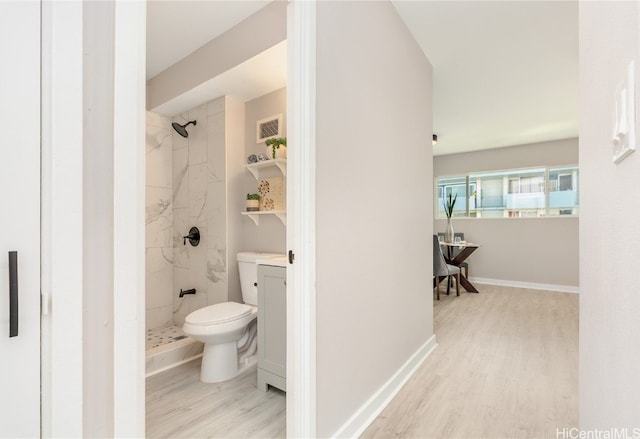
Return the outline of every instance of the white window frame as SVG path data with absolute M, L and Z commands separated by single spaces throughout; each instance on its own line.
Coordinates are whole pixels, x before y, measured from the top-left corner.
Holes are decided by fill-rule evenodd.
M 440 180 L 445 179 L 466 179 L 466 191 L 467 195 L 466 212 L 464 216 L 458 218 L 480 219 L 531 218 L 556 218 L 579 217 L 579 213 L 567 215 L 549 215 L 550 207 L 549 174 L 551 169 L 577 169 L 579 173 L 579 165 L 575 164 L 570 164 L 566 165 L 552 165 L 521 168 L 515 168 L 502 170 L 472 171 L 464 174 L 444 175 L 434 176 L 434 219 L 446 219 L 446 216 L 440 216 Z M 544 169 L 544 179 L 542 185 L 545 201 L 544 216 L 529 217 L 520 215 L 512 217 L 508 216 L 486 218 L 481 216 L 479 217 L 470 215 L 470 205 L 469 201 L 470 193 L 470 178 L 472 175 L 479 176 L 486 174 L 505 174 L 508 179 L 508 185 L 507 190 L 510 190 L 510 184 L 511 180 L 518 179 L 518 185 L 519 193 L 521 193 L 520 180 L 519 176 L 510 177 L 508 174 L 523 173 Z M 560 175 L 569 175 L 574 179 L 573 172 L 566 172 L 562 174 L 559 171 L 556 184 L 559 189 L 559 179 Z M 575 187 L 575 191 L 579 191 L 578 180 L 576 180 L 575 185 L 572 183 L 572 188 Z

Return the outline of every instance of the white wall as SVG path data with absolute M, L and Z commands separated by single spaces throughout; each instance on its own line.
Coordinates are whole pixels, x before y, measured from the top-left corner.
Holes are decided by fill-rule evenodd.
M 465 232 L 465 239 L 482 245 L 469 259 L 471 277 L 513 282 L 550 285 L 556 288 L 574 290 L 578 287 L 579 258 L 578 231 L 579 221 L 577 217 L 550 217 L 542 219 L 535 218 L 465 219 L 456 217 L 453 221 L 455 232 Z M 541 166 L 578 165 L 578 139 L 561 140 L 458 154 L 434 156 L 434 177 L 464 175 L 471 172 L 502 170 Z M 434 233 L 445 232 L 446 219 L 434 220 Z
M 265 154 L 266 146 L 264 142 L 257 143 L 256 136 L 256 125 L 257 121 L 278 114 L 282 114 L 282 133 L 281 137 L 287 137 L 287 114 L 286 107 L 287 89 L 285 87 L 244 103 L 245 105 L 245 152 L 246 156 L 260 153 Z
M 493 219 L 476 220 L 472 219 L 453 219 L 454 232 L 464 232 L 466 240 L 479 244 L 480 248 L 469 257 L 469 276 L 491 282 L 503 282 L 518 285 L 522 283 L 537 287 L 577 292 L 578 282 L 578 218 L 538 218 Z M 445 232 L 446 220 L 434 220 L 434 233 Z
M 229 257 L 228 264 L 228 282 L 229 300 L 242 301 L 236 257 L 238 252 L 256 251 L 265 252 L 285 253 L 286 243 L 286 227 L 276 216 L 262 216 L 257 227 L 248 217 L 239 214 L 245 210 L 246 193 L 257 193 L 258 182 L 246 168 L 247 158 L 250 154 L 265 153 L 265 143 L 256 143 L 256 125 L 257 121 L 276 114 L 283 114 L 283 136 L 286 136 L 286 87 L 244 103 L 227 95 L 227 155 L 226 159 L 228 186 L 227 200 L 228 206 Z M 272 173 L 268 170 L 260 174 L 267 177 L 282 176 L 275 168 Z
M 317 2 L 317 135 L 316 140 L 317 234 L 317 436 L 327 437 L 335 433 L 433 334 L 431 278 L 428 274 L 432 265 L 431 234 L 424 232 L 432 230 L 432 111 L 432 68 L 390 2 Z M 425 194 L 424 203 L 415 203 L 416 187 Z
M 144 436 L 144 222 L 144 28 L 145 4 L 138 2 L 85 2 L 83 6 L 83 77 L 80 85 L 83 91 L 83 120 L 60 124 L 65 127 L 83 124 L 83 198 L 82 202 L 83 224 L 82 236 L 83 250 L 83 314 L 74 317 L 83 321 L 82 335 L 83 345 L 82 401 L 83 437 L 139 437 Z M 66 164 L 54 156 L 54 165 L 63 170 L 65 165 L 73 172 L 73 163 Z M 53 302 L 51 313 L 56 312 L 58 302 Z M 54 369 L 54 381 L 62 374 Z
M 244 146 L 244 164 L 248 155 L 261 153 L 265 155 L 266 147 L 264 142 L 257 144 L 256 139 L 256 121 L 278 114 L 283 114 L 283 133 L 282 137 L 286 136 L 286 87 L 245 103 Z M 260 223 L 258 227 L 248 218 L 243 218 L 242 225 L 242 245 L 243 251 L 256 251 L 285 253 L 286 245 L 286 227 L 274 216 L 265 216 L 260 218 Z M 242 191 L 239 195 L 244 197 L 248 193 L 257 193 L 258 181 L 247 171 L 243 169 L 242 180 Z M 282 175 L 275 169 L 270 173 L 264 172 L 265 177 L 277 177 Z
M 463 173 L 479 171 L 488 171 L 543 166 L 577 165 L 579 156 L 578 151 L 578 138 L 568 139 L 498 148 L 472 152 L 434 156 L 434 176 L 451 175 L 458 173 Z
M 614 98 L 616 87 L 625 74 L 627 63 L 635 59 L 637 73 L 639 61 L 638 40 L 640 7 L 637 2 L 580 2 L 580 162 L 582 181 L 580 244 L 580 428 L 585 429 L 620 427 L 640 427 L 638 412 L 640 405 L 640 376 L 637 371 L 640 360 L 640 317 L 640 297 L 637 286 L 640 205 L 636 194 L 640 172 L 640 156 L 638 151 L 618 165 L 612 164 L 611 135 L 615 111 Z
M 115 3 L 99 2 L 84 6 L 84 53 L 83 114 L 84 118 L 83 147 L 83 315 L 83 339 L 91 341 L 83 344 L 83 433 L 88 436 L 112 437 L 114 433 L 114 362 L 114 212 L 114 101 L 114 25 Z

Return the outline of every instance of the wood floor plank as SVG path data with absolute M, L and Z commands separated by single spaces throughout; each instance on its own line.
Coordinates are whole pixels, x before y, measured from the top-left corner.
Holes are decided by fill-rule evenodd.
M 578 426 L 578 298 L 576 294 L 481 285 L 479 294 L 461 293 L 461 297 L 441 295 L 441 301 L 434 301 L 434 326 L 439 346 L 361 437 L 366 438 L 521 438 L 556 437 L 556 428 Z
M 146 381 L 146 437 L 151 438 L 281 438 L 286 436 L 286 416 L 285 393 L 272 388 L 266 393 L 256 388 L 256 372 L 251 372 L 230 381 L 214 384 L 206 384 L 199 381 L 200 360 L 196 360 L 150 377 Z
M 434 323 L 439 346 L 361 437 L 369 438 L 512 438 L 555 437 L 556 428 L 578 426 L 578 295 L 481 285 L 480 294 L 462 293 L 461 297 L 441 295 L 441 301 L 434 301 Z M 200 361 L 194 361 L 147 379 L 147 438 L 262 438 L 285 437 L 285 394 L 273 388 L 267 394 L 256 389 L 256 374 L 248 374 L 225 383 L 204 384 L 199 381 Z

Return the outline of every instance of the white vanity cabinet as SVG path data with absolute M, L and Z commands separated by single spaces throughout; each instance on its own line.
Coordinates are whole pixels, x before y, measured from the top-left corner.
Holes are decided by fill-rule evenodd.
M 286 268 L 282 266 L 258 265 L 258 315 L 257 319 L 258 331 L 258 360 L 257 383 L 258 388 L 267 391 L 270 385 L 286 392 L 286 341 L 287 337 L 286 328 Z

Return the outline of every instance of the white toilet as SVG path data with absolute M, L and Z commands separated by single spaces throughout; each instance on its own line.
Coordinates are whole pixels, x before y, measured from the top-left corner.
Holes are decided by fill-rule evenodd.
M 215 383 L 225 381 L 233 378 L 256 365 L 257 333 L 256 321 L 257 313 L 257 260 L 281 256 L 273 253 L 245 253 L 237 254 L 243 303 L 227 302 L 211 305 L 197 310 L 186 316 L 183 328 L 185 334 L 204 343 L 200 380 L 207 383 Z

